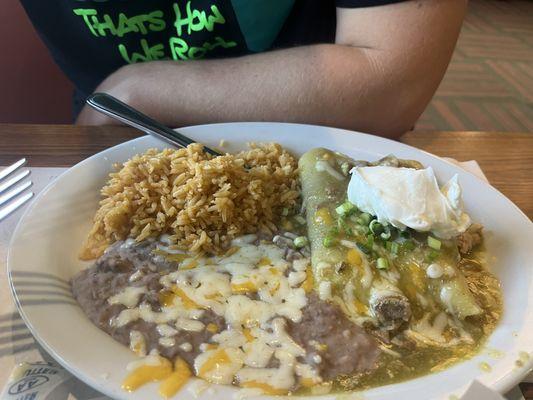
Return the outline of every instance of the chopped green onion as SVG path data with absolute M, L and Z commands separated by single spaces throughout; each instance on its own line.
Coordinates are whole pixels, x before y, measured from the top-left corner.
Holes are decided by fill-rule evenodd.
M 330 247 L 336 243 L 336 237 L 339 233 L 339 231 L 337 227 L 332 227 L 334 228 L 330 229 L 326 236 L 323 240 L 323 245 L 326 247 Z
M 415 248 L 415 244 L 414 241 L 410 240 L 406 240 L 402 245 L 403 248 L 408 251 L 413 250 Z
M 336 213 L 342 216 L 349 215 L 355 208 L 355 206 L 351 203 L 347 201 L 336 208 Z
M 366 244 L 371 250 L 374 244 L 374 235 L 370 234 L 367 237 L 367 244 Z
M 398 254 L 399 248 L 399 244 L 396 242 L 392 242 L 391 245 L 390 252 L 395 255 Z
M 353 235 L 353 231 L 351 227 L 346 223 L 346 219 L 342 216 L 337 220 L 337 227 L 340 231 L 342 228 L 342 230 L 346 235 L 351 236 Z
M 294 220 L 300 224 L 300 225 L 304 225 L 306 222 L 305 218 L 300 215 L 296 215 L 294 218 Z
M 392 247 L 392 242 L 388 241 L 386 241 L 385 244 L 385 248 L 389 251 L 391 251 Z
M 383 270 L 383 269 L 387 269 L 389 268 L 389 264 L 387 259 L 382 257 L 381 257 L 377 259 L 377 268 Z
M 353 231 L 351 227 L 350 227 L 345 223 L 343 223 L 342 226 L 342 228 L 344 232 L 347 236 L 353 236 Z
M 300 237 L 296 237 L 293 241 L 295 247 L 300 248 L 301 248 L 307 245 L 308 243 L 308 241 L 307 237 L 303 236 L 298 236 Z
M 383 225 L 379 223 L 376 219 L 375 219 L 370 222 L 369 227 L 370 231 L 376 235 L 382 233 L 384 230 Z
M 436 250 L 440 250 L 442 242 L 438 240 L 432 237 L 433 236 L 428 236 L 427 239 L 427 243 L 429 247 Z
M 439 251 L 435 250 L 431 250 L 427 256 L 426 257 L 426 262 L 431 263 L 433 262 L 439 257 L 440 253 Z
M 340 167 L 343 174 L 346 176 L 348 175 L 351 168 L 350 164 L 347 162 L 343 162 Z
M 283 216 L 287 216 L 289 213 L 289 209 L 287 208 L 283 208 L 282 211 L 281 215 Z
M 382 239 L 387 240 L 391 238 L 391 233 L 390 231 L 386 231 L 382 233 L 381 232 L 380 236 Z
M 356 228 L 357 232 L 361 234 L 362 235 L 367 235 L 369 232 L 369 228 L 367 226 L 361 225 L 357 225 Z
M 362 224 L 367 225 L 369 224 L 372 218 L 373 217 L 369 214 L 367 213 L 363 213 L 358 217 L 362 222 Z
M 408 228 L 406 228 L 406 230 L 401 231 L 400 234 L 403 238 L 405 238 L 409 239 L 411 236 L 410 231 L 409 233 Z
M 326 236 L 325 238 L 324 236 L 323 243 L 324 247 L 330 247 L 334 245 L 336 241 L 336 239 L 334 237 L 330 236 Z
M 370 254 L 370 249 L 364 244 L 358 242 L 356 244 L 359 250 L 366 254 Z

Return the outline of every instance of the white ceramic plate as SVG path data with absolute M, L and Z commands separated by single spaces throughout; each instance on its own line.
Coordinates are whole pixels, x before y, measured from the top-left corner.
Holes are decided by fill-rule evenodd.
M 528 360 L 523 368 L 514 365 L 520 353 L 533 351 L 533 289 L 532 284 L 533 224 L 515 205 L 495 189 L 472 175 L 432 155 L 396 142 L 368 135 L 330 128 L 290 124 L 260 123 L 237 123 L 189 127 L 182 131 L 197 141 L 217 147 L 221 138 L 228 142 L 226 150 L 231 152 L 245 147 L 247 141 L 277 141 L 299 155 L 311 148 L 321 146 L 340 151 L 356 158 L 373 160 L 393 152 L 397 157 L 415 159 L 433 167 L 439 179 L 446 180 L 458 172 L 463 189 L 466 208 L 474 220 L 484 224 L 491 268 L 502 282 L 505 305 L 503 319 L 487 343 L 487 348 L 501 351 L 501 357 L 495 357 L 495 351 L 486 351 L 445 371 L 398 384 L 378 388 L 364 392 L 364 399 L 412 399 L 447 398 L 452 394 L 461 395 L 474 377 L 493 389 L 503 392 L 515 385 L 533 365 L 533 360 Z M 13 236 L 8 256 L 8 268 L 12 290 L 21 315 L 36 338 L 55 359 L 80 379 L 109 396 L 121 399 L 157 399 L 156 384 L 148 385 L 131 394 L 122 391 L 120 385 L 126 373 L 125 366 L 136 357 L 127 349 L 93 325 L 74 301 L 66 283 L 75 273 L 87 265 L 77 260 L 77 253 L 88 230 L 99 199 L 99 192 L 115 162 L 123 162 L 135 154 L 152 147 L 164 148 L 164 144 L 150 137 L 143 137 L 101 152 L 68 170 L 38 196 L 22 218 Z M 237 389 L 227 387 L 215 387 L 216 397 L 230 399 Z M 176 395 L 176 399 L 191 398 L 191 392 L 186 388 Z M 482 372 L 479 366 L 482 361 L 491 365 L 491 372 Z M 201 394 L 200 399 L 214 398 L 212 391 Z M 334 400 L 334 394 L 323 397 Z

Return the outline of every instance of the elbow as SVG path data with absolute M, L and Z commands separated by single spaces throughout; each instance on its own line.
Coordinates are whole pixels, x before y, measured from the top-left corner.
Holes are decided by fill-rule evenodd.
M 380 100 L 376 101 L 373 107 L 376 111 L 370 124 L 368 132 L 392 139 L 397 139 L 407 132 L 413 130 L 417 121 L 429 103 L 436 89 L 436 85 L 426 82 L 422 78 L 417 81 L 400 80 L 387 91 L 388 93 L 382 96 Z
M 370 105 L 371 110 L 362 115 L 360 110 L 355 114 L 352 109 L 347 113 L 347 117 L 344 121 L 342 128 L 371 134 L 392 139 L 397 139 L 407 132 L 413 129 L 415 124 L 425 107 L 425 103 L 421 104 L 412 102 L 405 102 L 395 101 L 391 103 L 387 101 L 382 100 Z M 393 98 L 397 98 L 396 94 Z
M 374 113 L 369 113 L 373 119 L 370 123 L 368 131 L 375 134 L 393 139 L 397 139 L 402 135 L 407 132 L 414 129 L 415 124 L 428 105 L 435 93 L 444 73 L 440 74 L 424 74 L 424 72 L 414 69 L 403 74 L 397 74 L 389 83 L 388 87 L 378 90 L 379 96 L 375 97 L 373 102 L 370 106 Z
M 383 114 L 374 121 L 370 123 L 370 127 L 365 132 L 391 139 L 399 139 L 404 134 L 414 128 L 417 117 L 413 117 L 407 113 L 399 115 Z
M 408 107 L 398 107 L 394 112 L 384 113 L 376 123 L 376 128 L 380 131 L 380 135 L 392 139 L 397 139 L 407 132 L 413 130 L 416 122 L 424 109 L 415 109 Z
M 349 97 L 357 101 L 353 106 L 349 123 L 353 129 L 393 139 L 397 139 L 405 133 L 413 129 L 416 122 L 431 100 L 442 78 L 444 71 L 428 71 L 421 69 L 418 64 L 393 62 L 387 59 L 383 62 L 370 59 L 368 86 L 362 90 L 356 86 L 350 89 L 351 93 Z M 357 113 L 352 112 L 357 109 Z
M 429 80 L 419 76 L 411 77 L 409 73 L 389 75 L 381 72 L 368 74 L 372 77 L 372 84 L 362 88 L 357 85 L 348 89 L 337 103 L 337 108 L 343 115 L 337 125 L 343 124 L 342 128 L 368 133 L 392 139 L 397 139 L 405 133 L 411 130 L 431 99 L 436 89 L 437 85 Z
M 386 106 L 378 117 L 377 124 L 382 133 L 381 135 L 393 139 L 397 139 L 407 132 L 413 130 L 417 121 L 426 108 L 437 89 L 420 81 L 418 85 L 413 85 L 403 86 L 390 95 L 395 100 Z

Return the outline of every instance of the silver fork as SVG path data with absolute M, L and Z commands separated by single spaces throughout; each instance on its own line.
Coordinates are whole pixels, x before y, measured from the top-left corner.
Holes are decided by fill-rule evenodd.
M 21 194 L 32 186 L 32 182 L 29 180 L 24 181 L 30 174 L 30 170 L 24 170 L 15 174 L 26 163 L 26 159 L 24 158 L 9 166 L 1 170 L 0 171 L 0 222 L 32 198 L 34 194 L 31 192 Z

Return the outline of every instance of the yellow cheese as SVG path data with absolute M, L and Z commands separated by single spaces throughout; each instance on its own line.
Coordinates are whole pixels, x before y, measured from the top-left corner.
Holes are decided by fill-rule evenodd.
M 306 278 L 304 282 L 303 282 L 301 286 L 304 290 L 307 294 L 308 293 L 313 290 L 314 284 L 313 274 L 311 270 L 311 268 L 307 268 L 306 271 Z
M 271 265 L 272 261 L 267 257 L 262 257 L 257 264 L 258 267 L 269 265 Z
M 300 380 L 300 384 L 304 387 L 309 388 L 315 386 L 315 385 L 320 382 L 315 381 L 313 378 L 306 377 L 302 377 Z
M 248 342 L 250 342 L 254 340 L 255 339 L 253 335 L 251 334 L 251 330 L 248 328 L 244 328 L 243 330 L 243 334 Z
M 189 379 L 193 375 L 188 365 L 185 361 L 178 357 L 175 362 L 174 367 L 174 371 L 165 379 L 161 383 L 159 387 L 159 394 L 167 399 L 175 395 L 181 388 Z
M 218 300 L 222 295 L 219 293 L 211 293 L 213 294 L 204 295 L 205 299 L 212 300 Z
M 282 228 L 287 231 L 292 231 L 293 227 L 294 227 L 292 222 L 288 219 L 284 219 L 282 222 Z
M 425 290 L 427 286 L 426 279 L 427 276 L 424 270 L 414 263 L 411 263 L 407 265 L 410 273 L 410 279 L 413 284 L 420 290 L 424 291 Z
M 199 264 L 197 260 L 195 259 L 192 260 L 192 261 L 186 264 L 181 267 L 180 266 L 180 270 L 189 270 L 194 268 L 198 266 Z
M 416 301 L 416 298 L 417 290 L 415 286 L 415 285 L 410 282 L 409 282 L 404 285 L 404 289 L 405 293 L 409 299 L 409 300 L 414 301 Z
M 224 349 L 221 349 L 215 353 L 206 361 L 202 364 L 198 371 L 198 376 L 205 378 L 205 375 L 212 370 L 218 368 L 222 364 L 228 364 L 232 362 Z
M 182 289 L 176 286 L 172 286 L 172 290 L 181 300 L 183 304 L 186 309 L 194 309 L 203 308 L 200 306 L 189 297 L 187 295 Z
M 278 389 L 273 387 L 266 383 L 255 381 L 246 381 L 248 382 L 243 382 L 239 385 L 244 388 L 256 388 L 262 390 L 263 394 L 274 395 L 285 395 L 289 392 L 285 389 Z
M 232 283 L 231 286 L 232 292 L 237 294 L 241 294 L 252 293 L 257 292 L 258 288 L 257 287 L 254 283 L 250 281 L 245 281 L 247 282 L 237 283 Z
M 149 382 L 162 380 L 168 378 L 172 373 L 172 366 L 169 360 L 168 360 L 160 356 L 160 365 L 142 365 L 131 372 L 124 380 L 122 386 L 123 389 L 130 392 Z
M 324 343 L 316 343 L 316 345 L 314 346 L 317 351 L 326 351 L 328 349 L 328 345 Z
M 276 291 L 280 288 L 280 282 L 278 281 L 276 281 L 273 286 L 269 291 L 271 295 L 274 295 Z
M 368 312 L 368 307 L 358 300 L 356 299 L 354 299 L 354 305 L 356 309 L 359 314 L 367 314 Z
M 169 307 L 173 305 L 174 298 L 177 296 L 172 291 L 164 290 L 163 290 L 159 292 L 158 296 L 159 302 L 162 306 L 167 307 Z
M 216 333 L 218 332 L 218 327 L 217 325 L 213 323 L 209 323 L 206 327 L 207 332 Z
M 131 350 L 137 354 L 137 355 L 141 355 L 142 351 L 142 343 L 138 342 L 131 346 Z
M 314 216 L 314 219 L 316 223 L 322 223 L 327 225 L 331 225 L 333 221 L 333 220 L 329 211 L 327 208 L 321 208 L 316 211 L 316 212 Z
M 360 253 L 355 249 L 352 248 L 347 251 L 346 256 L 346 260 L 349 265 L 353 267 L 356 267 L 361 265 L 362 261 Z

